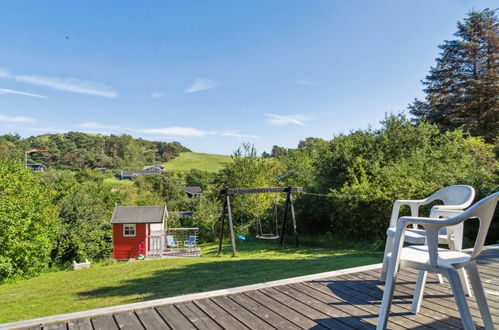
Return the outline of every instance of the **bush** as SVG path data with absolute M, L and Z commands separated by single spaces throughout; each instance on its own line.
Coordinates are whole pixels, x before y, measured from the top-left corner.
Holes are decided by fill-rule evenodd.
M 329 149 L 318 161 L 321 191 L 330 191 L 329 198 L 321 203 L 317 203 L 317 199 L 311 199 L 309 203 L 300 202 L 300 217 L 313 208 L 312 201 L 318 204 L 323 204 L 323 209 L 330 211 L 327 221 L 315 222 L 313 230 L 321 232 L 339 232 L 359 238 L 383 237 L 389 220 L 393 203 L 397 199 L 407 199 L 422 198 L 445 186 L 456 184 L 467 184 L 476 188 L 480 199 L 498 189 L 496 172 L 498 167 L 492 146 L 485 143 L 482 138 L 472 137 L 459 130 L 441 133 L 437 126 L 422 123 L 417 126 L 412 125 L 403 115 L 386 117 L 382 129 L 375 131 L 359 131 L 335 138 L 330 142 Z M 497 231 L 491 228 L 489 241 L 497 240 Z
M 20 161 L 1 159 L 0 166 L 0 281 L 7 278 L 19 276 L 26 277 L 32 276 L 42 271 L 48 267 L 50 260 L 50 253 L 53 247 L 53 242 L 57 228 L 57 208 L 51 204 L 55 192 L 50 190 L 40 182 L 40 176 L 25 167 Z

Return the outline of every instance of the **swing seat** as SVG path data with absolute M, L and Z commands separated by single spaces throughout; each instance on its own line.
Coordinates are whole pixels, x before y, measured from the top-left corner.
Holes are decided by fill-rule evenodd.
M 262 239 L 271 240 L 279 239 L 279 235 L 271 234 L 258 234 L 260 235 L 256 235 L 257 240 L 258 239 Z

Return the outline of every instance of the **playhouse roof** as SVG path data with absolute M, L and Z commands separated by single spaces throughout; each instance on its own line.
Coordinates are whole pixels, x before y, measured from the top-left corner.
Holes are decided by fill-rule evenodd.
M 136 223 L 163 223 L 165 215 L 167 214 L 166 206 L 116 206 L 111 220 L 111 224 Z

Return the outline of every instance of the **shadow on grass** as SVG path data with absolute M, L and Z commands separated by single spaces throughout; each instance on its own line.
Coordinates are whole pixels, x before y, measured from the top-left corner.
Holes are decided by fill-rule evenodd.
M 125 297 L 124 303 L 162 298 L 191 293 L 201 292 L 252 284 L 298 276 L 315 273 L 365 265 L 379 262 L 381 254 L 374 252 L 361 252 L 348 255 L 332 256 L 323 256 L 314 258 L 298 259 L 236 259 L 194 263 L 182 267 L 155 271 L 147 277 L 125 280 L 116 285 L 102 287 L 80 293 L 80 299 L 95 299 L 107 297 Z
M 300 239 L 301 244 L 298 248 L 294 244 L 294 239 L 288 237 L 284 242 L 282 246 L 279 244 L 279 240 L 260 240 L 248 235 L 247 240 L 243 242 L 236 240 L 237 254 L 243 256 L 247 253 L 252 255 L 260 253 L 274 253 L 283 254 L 319 256 L 328 255 L 332 253 L 339 254 L 357 252 L 382 252 L 382 250 L 375 249 L 362 242 L 343 242 L 338 239 L 325 242 L 324 240 L 316 241 L 313 245 L 310 237 L 305 237 Z M 203 256 L 216 256 L 218 248 L 218 244 L 209 243 L 207 244 L 200 244 Z M 230 242 L 227 238 L 223 244 L 222 254 L 226 256 L 232 254 Z

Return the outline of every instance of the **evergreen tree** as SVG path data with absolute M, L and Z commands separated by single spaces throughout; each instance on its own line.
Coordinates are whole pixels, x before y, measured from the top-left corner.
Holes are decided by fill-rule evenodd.
M 474 135 L 484 136 L 489 140 L 498 135 L 499 121 L 499 24 L 495 10 L 486 9 L 478 12 L 474 11 L 470 12 L 463 22 L 458 22 L 458 31 L 454 34 L 459 39 L 447 41 L 439 47 L 442 51 L 436 61 L 436 65 L 430 69 L 430 73 L 423 82 L 425 89 L 426 96 L 424 101 L 416 99 L 409 107 L 411 113 L 421 120 L 436 124 L 446 129 L 454 129 L 461 126 L 467 131 Z

